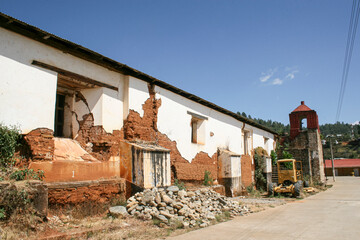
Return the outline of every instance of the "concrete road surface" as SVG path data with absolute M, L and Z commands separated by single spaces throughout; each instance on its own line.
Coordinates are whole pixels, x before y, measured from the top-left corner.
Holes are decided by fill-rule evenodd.
M 360 177 L 337 177 L 336 182 L 333 187 L 324 192 L 319 193 L 303 200 L 300 200 L 261 212 L 242 217 L 237 217 L 230 221 L 180 235 L 169 239 L 189 240 L 236 239 L 265 239 L 270 240 L 274 239 L 278 240 L 283 239 L 287 240 L 294 239 L 314 239 L 318 240 L 323 239 L 337 239 L 341 240 L 346 239 L 360 239 Z M 328 184 L 333 184 L 332 179 L 329 178 Z

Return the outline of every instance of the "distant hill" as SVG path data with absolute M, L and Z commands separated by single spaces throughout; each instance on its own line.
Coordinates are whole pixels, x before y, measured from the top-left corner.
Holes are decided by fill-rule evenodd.
M 289 124 L 285 125 L 283 123 L 275 121 L 269 120 L 265 120 L 258 118 L 252 118 L 251 115 L 247 115 L 245 112 L 239 113 L 241 112 L 237 112 L 237 114 L 247 118 L 252 119 L 252 120 L 277 132 L 281 135 L 290 132 L 290 128 Z
M 329 137 L 331 136 L 335 137 L 339 141 L 349 141 L 352 139 L 356 139 L 360 137 L 360 125 L 358 120 L 356 123 L 350 124 L 342 122 L 338 122 L 334 124 L 326 124 L 320 125 L 320 131 L 323 138 Z M 250 119 L 277 132 L 281 135 L 285 134 L 290 132 L 290 128 L 289 124 L 286 125 L 280 122 L 269 120 L 265 120 L 258 118 L 252 118 L 251 115 L 247 115 L 244 111 L 243 113 L 237 112 L 237 114 Z
M 359 121 L 352 124 L 348 124 L 343 122 L 338 122 L 334 124 L 326 124 L 320 125 L 321 136 L 324 141 L 323 149 L 324 159 L 331 159 L 330 140 L 332 141 L 333 145 L 333 152 L 334 158 L 360 158 L 360 126 Z M 289 124 L 286 125 L 280 122 L 269 120 L 265 120 L 258 118 L 253 118 L 249 115 L 243 112 L 237 112 L 237 114 L 250 119 L 277 132 L 281 135 L 289 134 L 290 130 Z
M 334 158 L 341 158 L 360 159 L 360 141 L 359 139 L 347 142 L 340 142 L 336 141 L 335 143 L 333 140 L 333 154 Z M 331 156 L 330 143 L 328 140 L 327 142 L 323 147 L 323 151 L 324 159 L 331 159 Z

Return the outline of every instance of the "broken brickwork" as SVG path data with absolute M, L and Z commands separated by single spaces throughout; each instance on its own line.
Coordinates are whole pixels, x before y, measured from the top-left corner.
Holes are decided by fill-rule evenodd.
M 214 180 L 218 179 L 218 154 L 216 153 L 211 156 L 204 152 L 200 152 L 192 159 L 191 163 L 181 155 L 177 147 L 177 143 L 168 138 L 168 136 L 158 131 L 157 125 L 158 115 L 158 111 L 161 106 L 161 99 L 156 99 L 156 94 L 154 90 L 154 85 L 148 84 L 149 97 L 142 106 L 144 113 L 142 117 L 135 110 L 130 110 L 121 130 L 117 130 L 112 133 L 107 133 L 103 127 L 94 125 L 94 118 L 86 99 L 80 92 L 76 92 L 75 97 L 75 101 L 82 101 L 86 106 L 88 112 L 82 116 L 78 116 L 76 112 L 72 112 L 76 119 L 75 126 L 71 126 L 72 130 L 76 131 L 73 136 L 86 151 L 98 160 L 103 161 L 119 160 L 124 158 L 121 156 L 121 142 L 125 140 L 130 142 L 143 141 L 155 144 L 170 150 L 171 172 L 172 180 L 177 179 L 182 180 L 199 182 L 203 180 L 205 171 L 211 171 L 211 176 Z M 35 130 L 26 136 L 33 155 L 35 160 L 51 160 L 54 152 L 53 134 L 51 130 L 39 129 L 41 130 Z M 125 165 L 121 167 L 122 170 L 129 167 Z M 129 180 L 129 175 L 125 178 Z
M 252 157 L 249 155 L 242 155 L 241 158 L 241 175 L 242 185 L 245 187 L 251 186 L 253 182 L 253 178 L 252 174 L 254 167 L 252 163 Z
M 79 130 L 76 139 L 82 147 L 94 157 L 101 161 L 105 161 L 109 160 L 113 156 L 119 156 L 119 142 L 123 139 L 123 135 L 122 131 L 113 131 L 113 134 L 107 133 L 102 126 L 94 126 L 94 118 L 92 112 L 83 116 L 83 120 L 79 122 Z
M 79 92 L 77 91 L 75 101 L 82 101 L 87 107 L 90 112 L 82 116 L 82 120 L 77 119 L 79 129 L 75 138 L 85 150 L 98 160 L 105 161 L 109 160 L 111 156 L 119 156 L 119 142 L 123 139 L 123 135 L 122 130 L 113 131 L 113 134 L 107 133 L 102 126 L 94 126 L 94 117 L 90 110 L 87 102 L 84 96 Z
M 217 179 L 217 156 L 216 152 L 211 158 L 207 153 L 201 152 L 197 154 L 190 164 L 186 159 L 182 157 L 177 147 L 177 143 L 175 141 L 171 141 L 167 136 L 158 131 L 157 126 L 157 120 L 158 110 L 161 105 L 161 99 L 156 99 L 155 95 L 154 86 L 149 85 L 148 88 L 150 97 L 145 102 L 142 107 L 144 111 L 143 117 L 138 113 L 132 110 L 130 110 L 127 118 L 124 123 L 123 131 L 125 140 L 132 141 L 140 140 L 152 142 L 170 150 L 170 154 L 172 169 L 172 179 L 176 178 L 181 180 L 192 181 L 203 181 L 205 170 L 210 171 L 212 179 Z
M 53 131 L 49 129 L 45 128 L 39 128 L 34 130 L 33 130 L 24 137 L 25 140 L 27 145 L 29 146 L 31 157 L 33 161 L 49 161 L 53 160 L 54 150 L 54 148 Z
M 93 202 L 100 203 L 109 203 L 113 199 L 119 201 L 123 200 L 125 203 L 126 195 L 126 183 L 125 179 L 111 179 L 109 180 L 83 181 L 73 182 L 65 182 L 47 183 L 48 191 L 48 199 L 49 205 L 62 205 L 71 204 L 73 205 L 81 203 L 89 203 Z
M 300 106 L 296 108 L 293 112 L 289 114 L 290 122 L 290 138 L 283 139 L 289 143 L 289 151 L 297 161 L 302 161 L 303 169 L 303 176 L 310 177 L 310 181 L 321 182 L 325 182 L 325 173 L 324 166 L 323 153 L 320 136 L 320 131 L 318 123 L 318 117 L 315 111 L 306 106 L 303 101 L 302 101 Z M 307 119 L 307 128 L 303 130 L 301 123 L 302 119 Z

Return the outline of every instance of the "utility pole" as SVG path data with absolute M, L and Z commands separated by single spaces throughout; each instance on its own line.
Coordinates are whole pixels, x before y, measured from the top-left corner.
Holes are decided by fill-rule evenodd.
M 330 146 L 331 154 L 332 168 L 333 181 L 335 182 L 335 175 L 334 162 L 333 153 L 332 144 L 332 140 L 330 137 Z

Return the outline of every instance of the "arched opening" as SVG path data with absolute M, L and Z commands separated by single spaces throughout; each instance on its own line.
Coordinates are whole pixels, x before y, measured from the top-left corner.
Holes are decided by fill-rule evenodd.
M 307 129 L 307 119 L 308 118 L 304 117 L 302 119 L 301 117 L 300 124 L 300 130 L 302 131 L 306 131 Z

